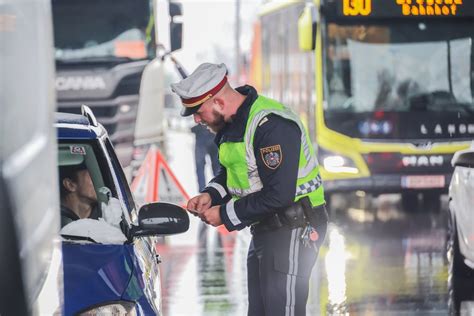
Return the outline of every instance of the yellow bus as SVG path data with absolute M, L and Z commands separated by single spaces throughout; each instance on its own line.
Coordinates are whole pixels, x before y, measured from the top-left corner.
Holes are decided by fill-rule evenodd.
M 359 190 L 374 193 L 402 193 L 402 203 L 408 207 L 418 202 L 420 192 L 426 202 L 434 202 L 439 208 L 439 195 L 447 191 L 452 172 L 450 162 L 454 151 L 468 147 L 474 136 L 473 70 L 474 2 L 458 0 L 319 0 L 313 2 L 290 0 L 266 1 L 260 12 L 260 48 L 261 69 L 252 72 L 260 74 L 261 92 L 292 107 L 306 123 L 315 144 L 327 194 Z

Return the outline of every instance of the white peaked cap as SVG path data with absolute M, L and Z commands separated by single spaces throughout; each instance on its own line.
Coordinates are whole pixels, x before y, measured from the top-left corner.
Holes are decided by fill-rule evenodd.
M 181 114 L 183 116 L 188 116 L 194 114 L 203 103 L 220 91 L 227 81 L 227 69 L 224 63 L 219 64 L 203 63 L 197 67 L 195 71 L 186 78 L 177 83 L 171 84 L 172 91 L 176 93 L 181 98 L 184 108 Z

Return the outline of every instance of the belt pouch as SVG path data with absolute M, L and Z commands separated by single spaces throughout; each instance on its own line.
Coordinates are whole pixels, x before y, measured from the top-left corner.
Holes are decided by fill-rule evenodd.
M 282 217 L 282 222 L 283 222 L 288 226 L 292 228 L 301 227 L 305 226 L 306 222 L 303 208 L 301 204 L 302 203 L 297 202 L 287 208 L 282 212 L 280 214 L 281 219 Z
M 311 225 L 312 226 L 317 229 L 322 228 L 325 230 L 329 219 L 325 205 L 321 205 L 316 207 L 312 207 L 309 198 L 306 197 L 300 200 L 305 216 Z

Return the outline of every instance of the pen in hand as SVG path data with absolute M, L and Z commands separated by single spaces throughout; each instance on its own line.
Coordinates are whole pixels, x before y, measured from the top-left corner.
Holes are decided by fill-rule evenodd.
M 192 210 L 187 208 L 186 210 L 195 216 L 199 216 L 199 212 L 195 210 Z

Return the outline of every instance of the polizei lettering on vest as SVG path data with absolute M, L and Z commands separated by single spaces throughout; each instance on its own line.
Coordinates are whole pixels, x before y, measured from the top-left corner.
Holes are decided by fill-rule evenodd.
M 98 76 L 76 76 L 64 77 L 58 76 L 56 79 L 56 88 L 58 91 L 79 90 L 106 90 L 106 85 L 105 81 L 102 77 Z

